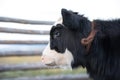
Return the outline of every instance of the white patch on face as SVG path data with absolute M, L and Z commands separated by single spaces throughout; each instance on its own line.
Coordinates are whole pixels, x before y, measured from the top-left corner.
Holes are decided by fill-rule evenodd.
M 42 62 L 47 65 L 52 66 L 57 66 L 63 69 L 72 69 L 71 64 L 71 63 L 73 60 L 73 56 L 71 52 L 67 49 L 66 50 L 64 53 L 59 53 L 54 50 L 51 50 L 50 47 L 50 43 L 49 43 L 43 52 L 42 57 Z
M 62 24 L 63 20 L 62 21 L 62 17 L 60 17 L 54 24 L 55 27 L 57 24 Z

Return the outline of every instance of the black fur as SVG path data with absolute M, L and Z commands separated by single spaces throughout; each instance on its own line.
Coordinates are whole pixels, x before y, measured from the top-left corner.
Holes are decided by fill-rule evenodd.
M 71 63 L 73 68 L 82 65 L 80 66 L 86 67 L 87 70 L 91 77 L 95 80 L 120 80 L 120 19 L 114 20 L 105 20 L 107 21 L 101 20 L 94 20 L 95 24 L 95 29 L 98 31 L 95 36 L 90 48 L 89 52 L 86 52 L 86 50 L 85 46 L 80 43 L 81 39 L 87 37 L 89 34 L 91 30 L 91 23 L 87 18 L 82 15 L 80 15 L 71 11 L 65 10 L 67 9 L 62 9 L 61 13 L 63 18 L 63 25 L 61 24 L 57 24 L 57 25 L 52 27 L 50 34 L 50 45 L 51 49 L 55 49 L 57 51 L 62 53 L 64 52 L 66 48 L 73 53 L 74 61 Z

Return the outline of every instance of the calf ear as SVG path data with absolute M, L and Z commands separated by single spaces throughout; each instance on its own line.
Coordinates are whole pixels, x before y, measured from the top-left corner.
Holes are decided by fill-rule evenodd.
M 74 30 L 78 30 L 79 28 L 79 18 L 77 14 L 79 13 L 71 11 L 70 10 L 62 9 L 61 11 L 63 22 L 62 20 L 62 24 L 69 28 L 70 29 Z
M 64 25 L 70 29 L 71 29 L 72 23 L 71 24 L 72 18 L 71 20 L 72 15 L 71 11 L 64 9 L 61 10 L 62 18 L 62 24 Z
M 70 11 L 68 11 L 68 10 L 63 8 L 61 11 L 62 17 L 65 18 L 69 17 L 70 15 Z

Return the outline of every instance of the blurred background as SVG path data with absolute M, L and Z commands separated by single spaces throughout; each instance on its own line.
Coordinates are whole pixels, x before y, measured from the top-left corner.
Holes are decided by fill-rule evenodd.
M 79 14 L 83 14 L 84 16 L 88 17 L 89 20 L 100 19 L 106 20 L 120 18 L 120 1 L 118 0 L 0 0 L 0 80 L 35 80 L 50 79 L 55 80 L 59 77 L 61 80 L 67 77 L 68 80 L 72 79 L 76 80 L 81 78 L 81 80 L 88 80 L 88 75 L 85 74 L 86 70 L 80 67 L 72 71 L 65 71 L 57 69 L 52 69 L 51 67 L 47 67 L 39 62 L 41 61 L 41 57 L 40 57 L 49 40 L 49 32 L 51 28 L 54 23 L 61 15 L 61 9 L 64 8 L 77 12 L 79 12 Z

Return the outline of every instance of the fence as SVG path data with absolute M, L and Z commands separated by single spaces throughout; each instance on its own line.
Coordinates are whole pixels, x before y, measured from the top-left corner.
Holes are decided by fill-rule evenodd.
M 7 56 L 26 56 L 37 55 L 41 55 L 43 50 L 45 47 L 45 46 L 48 42 L 48 40 L 28 40 L 30 39 L 26 40 L 1 40 L 0 38 L 0 43 L 2 46 L 9 45 L 10 47 L 8 48 L 0 49 L 0 57 Z M 30 63 L 25 63 L 23 64 L 9 65 L 5 64 L 7 65 L 0 65 L 0 71 L 16 70 L 23 70 L 32 69 L 36 69 L 41 68 L 39 69 L 45 68 L 49 68 L 47 67 L 46 66 L 41 64 L 42 63 L 34 63 L 28 64 Z M 49 33 L 49 31 L 32 30 L 26 29 L 28 30 L 23 29 L 9 28 L 3 27 L 5 26 L 1 27 L 0 25 L 0 32 L 8 33 L 12 33 L 17 34 L 15 33 L 22 34 L 38 35 L 48 35 Z M 25 24 L 38 25 L 51 25 L 55 22 L 49 21 L 34 21 L 30 20 L 18 19 L 14 18 L 0 17 L 0 22 L 4 22 L 19 23 Z
M 4 40 L 0 39 L 0 47 L 9 46 L 7 45 L 11 46 L 7 48 L 0 48 L 0 57 L 11 56 L 30 56 L 39 55 L 39 57 L 42 53 L 42 52 L 47 44 L 48 42 L 48 40 L 20 40 L 16 39 L 18 40 Z M 48 67 L 43 64 L 39 62 L 35 62 L 37 63 L 25 63 L 10 65 L 11 64 L 7 64 L 1 65 L 0 63 L 0 72 L 6 71 L 17 70 L 21 70 L 38 69 L 44 69 L 57 68 L 59 67 Z M 29 36 L 32 35 L 48 35 L 49 33 L 49 31 L 33 30 L 18 29 L 14 28 L 7 28 L 3 26 L 0 26 L 0 32 L 4 33 L 21 34 L 28 34 Z M 18 19 L 14 18 L 0 17 L 0 22 L 4 22 L 19 23 L 25 24 L 38 25 L 50 25 L 50 26 L 55 22 L 49 21 L 36 21 L 30 20 Z M 61 79 L 65 78 L 68 80 L 73 79 L 71 80 L 73 80 L 78 78 L 82 80 L 88 80 L 88 76 L 87 75 L 83 77 L 79 76 L 75 77 L 77 78 L 70 78 L 70 76 L 66 78 L 66 77 L 64 76 L 58 78 L 60 79 L 58 80 L 63 80 Z M 14 80 L 38 80 L 41 78 L 35 79 L 37 78 L 30 79 L 32 78 L 24 78 L 20 79 L 16 78 L 17 79 L 11 79 Z M 49 79 L 55 80 L 57 77 L 54 79 L 54 77 L 49 77 Z M 42 78 L 45 79 L 47 78 Z

